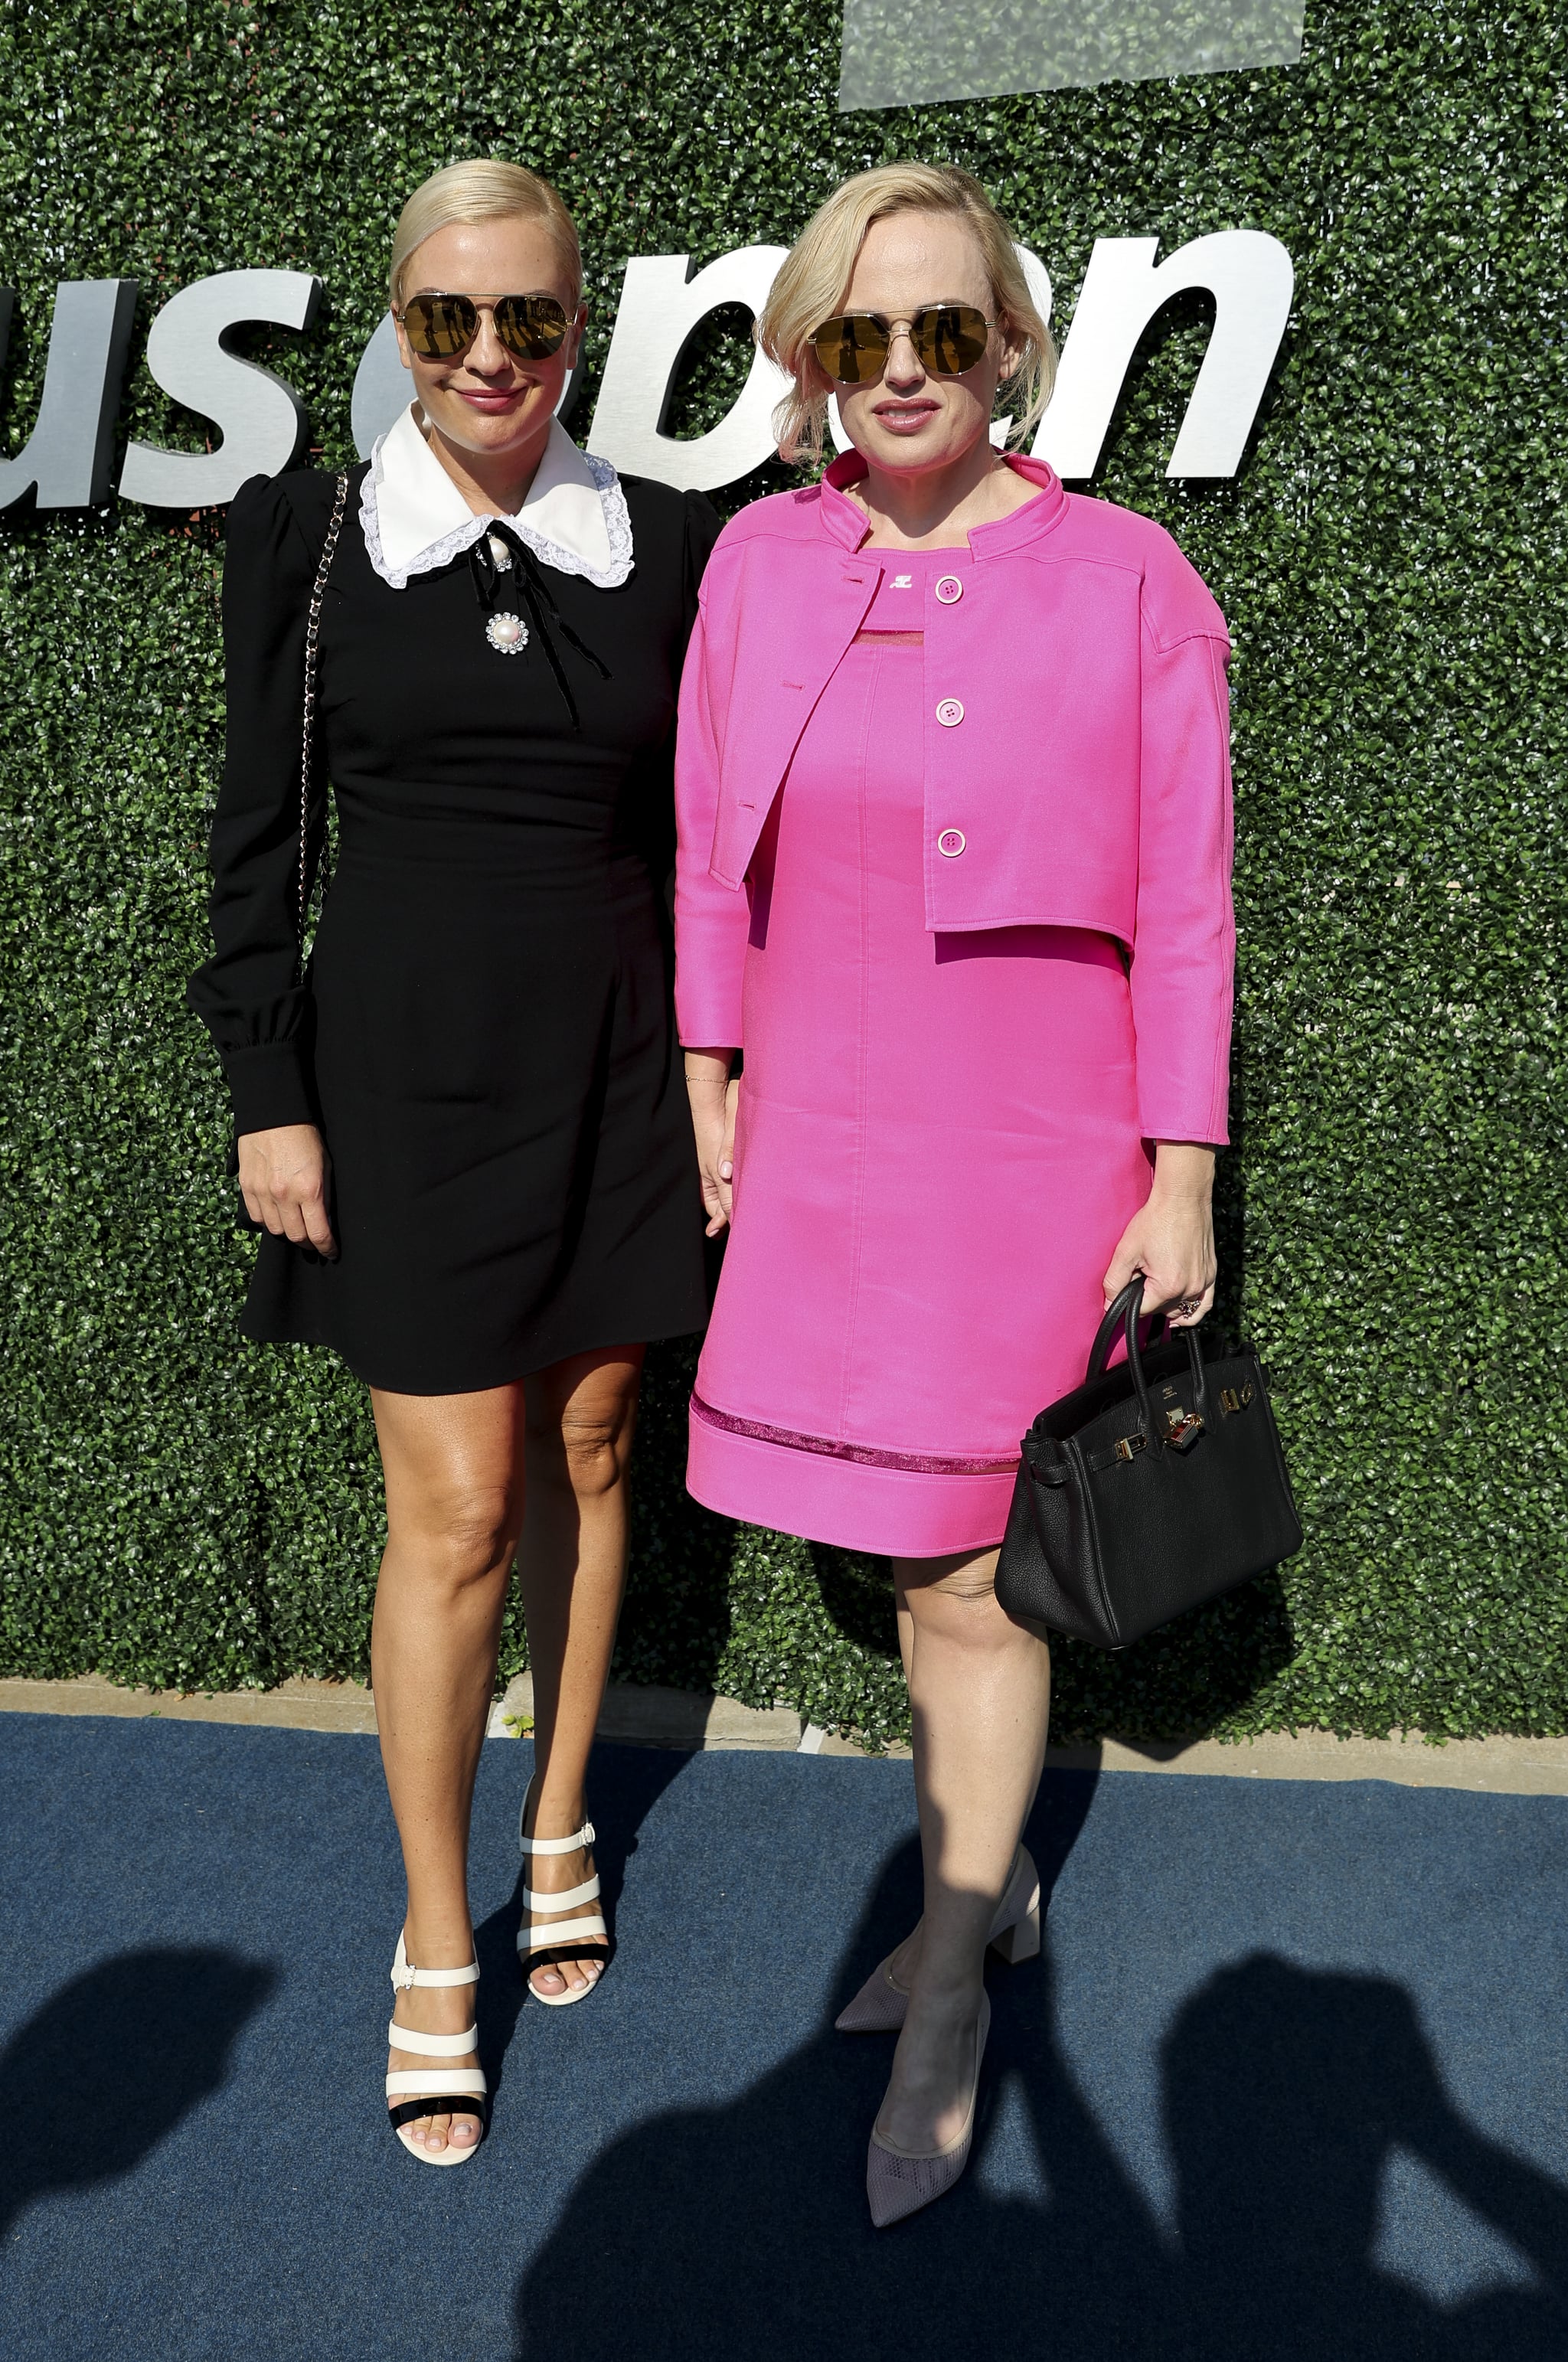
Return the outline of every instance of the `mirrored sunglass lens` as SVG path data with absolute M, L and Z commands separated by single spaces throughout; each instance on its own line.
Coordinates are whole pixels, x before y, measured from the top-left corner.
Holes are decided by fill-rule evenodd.
M 466 296 L 425 295 L 412 298 L 404 310 L 404 326 L 411 346 L 423 359 L 453 358 L 464 351 L 477 335 L 478 316 L 472 303 Z
M 975 366 L 984 353 L 989 330 L 982 314 L 968 305 L 933 306 L 919 315 L 914 340 L 922 366 L 936 375 L 960 375 Z
M 844 315 L 824 323 L 812 341 L 824 373 L 838 382 L 854 384 L 873 381 L 885 365 L 889 348 L 887 332 L 877 321 L 864 315 Z
M 497 336 L 507 348 L 522 359 L 543 359 L 557 351 L 565 338 L 569 323 L 564 309 L 554 299 L 544 297 L 505 297 L 496 304 L 494 316 Z

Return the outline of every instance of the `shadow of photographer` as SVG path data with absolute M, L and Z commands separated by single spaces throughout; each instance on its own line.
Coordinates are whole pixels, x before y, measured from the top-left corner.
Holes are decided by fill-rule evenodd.
M 841 1963 L 819 2032 L 733 2103 L 666 2114 L 613 2142 L 582 2178 L 515 2293 L 515 2362 L 633 2343 L 640 2361 L 905 2362 L 911 2353 L 1026 2354 L 1065 2362 L 1136 2356 L 1164 2362 L 1560 2362 L 1568 2338 L 1568 2191 L 1465 2121 L 1450 2100 L 1409 1995 L 1390 1980 L 1303 1968 L 1262 1952 L 1219 1970 L 1178 2009 L 1158 2048 L 1164 2126 L 1176 2187 L 1173 2222 L 1164 2223 L 1097 2122 L 1055 2036 L 1051 1959 L 992 1978 L 994 2016 L 971 2171 L 955 2194 L 887 2234 L 870 2229 L 863 2191 L 866 2139 L 889 2071 L 889 2041 L 835 2035 L 831 2017 L 918 1909 L 919 1861 L 912 1842 L 892 1855 Z M 1529 2263 L 1535 2285 L 1491 2289 L 1445 2307 L 1381 2268 L 1375 2258 L 1382 2180 L 1396 2149 L 1413 2154 Z M 1087 1814 L 1093 1777 L 1062 1773 L 1048 1779 L 1029 1835 L 1048 1889 Z M 988 2188 L 987 2158 L 1003 2114 L 1022 2106 L 1036 2167 L 1027 2196 Z
M 100 2183 L 130 2172 L 227 2079 L 234 2043 L 277 1981 L 275 1970 L 216 1947 L 142 1948 L 100 1962 L 63 1985 L 13 2035 L 0 2054 L 0 2117 L 11 2129 L 11 2139 L 0 2161 L 0 2237 L 23 2209 L 42 2196 Z

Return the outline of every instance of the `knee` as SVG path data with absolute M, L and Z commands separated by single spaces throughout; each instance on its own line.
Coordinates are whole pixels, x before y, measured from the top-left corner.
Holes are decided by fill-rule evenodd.
M 637 1388 L 609 1382 L 608 1374 L 600 1373 L 601 1383 L 580 1384 L 569 1394 L 545 1385 L 529 1391 L 526 1413 L 527 1456 L 530 1482 L 547 1485 L 582 1503 L 611 1495 L 624 1483 L 628 1466 L 637 1404 Z
M 631 1417 L 617 1409 L 600 1411 L 570 1410 L 562 1417 L 559 1430 L 561 1461 L 567 1480 L 579 1501 L 610 1495 L 624 1480 L 629 1455 Z
M 968 1567 L 944 1576 L 930 1588 L 941 1601 L 954 1603 L 960 1608 L 977 1608 L 982 1611 L 995 1604 L 994 1567 Z
M 917 1628 L 940 1635 L 946 1640 L 977 1648 L 999 1646 L 1017 1630 L 997 1602 L 994 1582 L 995 1556 L 955 1567 L 927 1581 L 909 1585 L 903 1596 Z
M 1010 1628 L 997 1602 L 992 1582 L 985 1578 L 951 1579 L 933 1587 L 925 1605 L 923 1618 L 917 1610 L 916 1621 L 935 1627 L 948 1639 L 977 1649 L 996 1646 L 1005 1639 Z
M 456 1591 L 508 1571 L 516 1547 L 520 1519 L 512 1493 L 502 1485 L 455 1484 L 427 1488 L 416 1501 L 402 1503 L 389 1517 L 389 1533 L 393 1541 L 410 1548 L 436 1579 Z

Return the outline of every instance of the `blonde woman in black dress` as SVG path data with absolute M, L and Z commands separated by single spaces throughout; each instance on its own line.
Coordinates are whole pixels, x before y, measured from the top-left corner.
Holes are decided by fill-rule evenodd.
M 474 1951 L 465 1872 L 470 1805 L 512 1563 L 518 1558 L 535 1683 L 536 1772 L 523 1810 L 528 1893 L 518 1948 L 531 1992 L 556 2006 L 589 1996 L 608 1958 L 583 1788 L 627 1563 L 627 1467 L 645 1341 L 699 1329 L 705 1313 L 695 1164 L 670 1015 L 670 945 L 662 889 L 672 850 L 671 743 L 680 663 L 716 519 L 701 497 L 628 480 L 576 449 L 554 417 L 583 328 L 574 226 L 553 189 L 516 166 L 476 161 L 436 173 L 404 206 L 394 246 L 391 297 L 414 401 L 349 483 L 320 612 L 318 713 L 340 849 L 307 970 L 296 955 L 296 920 L 315 846 L 301 848 L 300 744 L 306 615 L 333 521 L 336 480 L 312 471 L 247 484 L 232 505 L 225 583 L 229 748 L 212 840 L 214 951 L 191 993 L 220 1051 L 235 1109 L 240 1192 L 263 1237 L 242 1325 L 253 1339 L 333 1346 L 370 1388 L 386 1487 L 388 1535 L 374 1612 L 371 1672 L 386 1773 L 408 1873 L 387 2087 L 394 2130 L 423 2162 L 451 2165 L 472 2156 L 484 2130 L 484 2079 L 473 2052 Z

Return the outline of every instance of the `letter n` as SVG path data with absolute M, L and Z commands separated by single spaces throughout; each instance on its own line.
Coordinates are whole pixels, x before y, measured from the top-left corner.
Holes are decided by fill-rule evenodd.
M 1197 237 L 1155 267 L 1157 238 L 1098 239 L 1081 289 L 1053 395 L 1033 448 L 1068 480 L 1092 476 L 1135 348 L 1147 325 L 1173 296 L 1196 288 L 1212 292 L 1218 309 L 1204 359 L 1166 472 L 1170 478 L 1228 477 L 1236 473 L 1284 334 L 1295 284 L 1292 260 L 1280 241 L 1257 230 L 1231 230 Z

